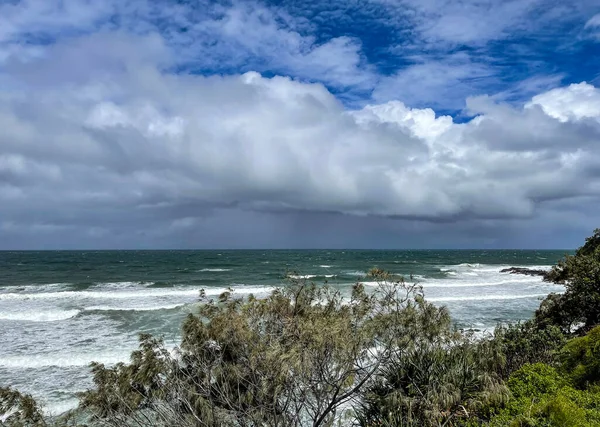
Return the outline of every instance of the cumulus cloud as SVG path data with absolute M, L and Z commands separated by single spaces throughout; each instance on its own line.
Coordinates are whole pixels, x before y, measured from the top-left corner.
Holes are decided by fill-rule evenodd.
M 0 248 L 110 247 L 337 246 L 435 246 L 528 245 L 520 240 L 527 232 L 543 240 L 545 226 L 559 224 L 564 233 L 577 233 L 574 244 L 592 229 L 599 193 L 600 90 L 589 82 L 562 87 L 563 69 L 544 70 L 545 59 L 534 58 L 536 45 L 515 53 L 519 44 L 512 44 L 505 63 L 493 57 L 492 44 L 547 27 L 551 23 L 577 22 L 577 31 L 592 36 L 598 28 L 593 1 L 563 6 L 541 0 L 465 3 L 373 0 L 359 6 L 345 2 L 274 6 L 255 1 L 233 2 L 107 1 L 95 4 L 82 0 L 55 2 L 24 0 L 0 5 Z M 527 79 L 506 72 L 518 60 Z M 466 116 L 448 117 L 466 104 Z M 563 234 L 554 241 L 568 241 Z
M 35 229 L 38 236 L 47 233 L 84 233 L 91 239 L 127 230 L 160 240 L 167 233 L 179 234 L 212 221 L 218 211 L 221 218 L 273 218 L 295 215 L 345 215 L 443 223 L 465 221 L 519 221 L 538 218 L 551 204 L 582 198 L 597 200 L 600 193 L 600 154 L 596 146 L 600 136 L 600 90 L 586 82 L 538 94 L 524 107 L 505 106 L 485 97 L 469 99 L 468 107 L 478 117 L 466 123 L 455 123 L 450 116 L 438 116 L 432 109 L 413 109 L 398 101 L 369 105 L 359 110 L 349 110 L 321 84 L 306 83 L 286 77 L 264 77 L 254 71 L 225 77 L 170 73 L 164 41 L 155 35 L 136 37 L 120 33 L 104 33 L 54 45 L 39 59 L 5 68 L 5 76 L 20 85 L 19 92 L 4 86 L 0 99 L 0 227 L 7 237 Z M 69 66 L 75 57 L 79 61 L 76 67 Z M 95 60 L 100 49 L 102 61 Z

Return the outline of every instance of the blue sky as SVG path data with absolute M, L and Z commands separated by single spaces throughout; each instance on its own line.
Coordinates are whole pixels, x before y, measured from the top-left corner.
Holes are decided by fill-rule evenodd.
M 31 0 L 0 3 L 0 123 L 5 131 L 0 137 L 0 248 L 151 247 L 574 247 L 595 227 L 600 190 L 600 3 L 590 0 L 568 3 L 548 0 L 482 1 L 407 0 L 226 2 Z

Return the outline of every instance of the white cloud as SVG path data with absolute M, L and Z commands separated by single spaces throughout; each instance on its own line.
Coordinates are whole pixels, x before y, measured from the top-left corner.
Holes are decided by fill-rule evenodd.
M 590 18 L 585 24 L 583 30 L 583 36 L 596 41 L 600 41 L 600 12 Z
M 445 48 L 462 44 L 478 47 L 516 31 L 542 27 L 556 10 L 529 24 L 527 14 L 539 1 L 459 3 L 438 1 L 387 3 L 402 19 L 381 21 L 402 31 L 412 28 L 411 41 L 393 51 L 406 65 L 384 77 L 365 58 L 361 40 L 346 36 L 318 39 L 314 22 L 261 3 L 235 2 L 226 6 L 211 2 L 193 8 L 189 3 L 156 3 L 147 1 L 90 3 L 86 0 L 68 0 L 59 3 L 31 0 L 0 4 L 0 222 L 16 242 L 26 230 L 44 230 L 44 235 L 69 229 L 69 238 L 80 232 L 100 238 L 131 230 L 157 239 L 195 229 L 208 230 L 225 217 L 232 240 L 237 232 L 261 240 L 261 230 L 242 231 L 245 217 L 284 236 L 283 218 L 306 218 L 334 229 L 338 222 L 355 229 L 359 217 L 368 222 L 371 216 L 402 233 L 418 224 L 426 229 L 435 223 L 478 224 L 489 231 L 504 221 L 523 228 L 538 219 L 561 222 L 583 198 L 592 207 L 600 194 L 599 89 L 587 83 L 555 88 L 563 75 L 535 76 L 498 94 L 468 99 L 468 109 L 479 116 L 466 123 L 456 123 L 439 110 L 461 108 L 468 96 L 498 89 L 498 71 L 485 55 L 485 50 L 448 54 Z M 358 93 L 365 108 L 351 110 L 340 101 L 355 100 Z M 323 26 L 329 17 L 344 15 L 337 9 L 318 12 Z M 382 15 L 381 8 L 365 4 L 364 14 Z M 515 104 L 525 92 L 532 99 L 524 107 Z M 594 17 L 585 25 L 588 32 L 598 28 Z M 415 52 L 424 47 L 444 55 Z M 385 218 L 403 218 L 402 227 Z M 269 79 L 251 70 L 265 71 Z
M 492 68 L 486 64 L 474 62 L 471 57 L 463 53 L 446 55 L 443 59 L 432 60 L 427 57 L 414 57 L 415 64 L 406 67 L 391 75 L 382 78 L 373 93 L 373 100 L 379 103 L 397 99 L 401 100 L 411 106 L 427 106 L 435 108 L 442 107 L 459 110 L 463 108 L 465 98 L 480 92 L 479 82 L 484 81 L 489 85 L 494 83 L 494 72 Z
M 34 63 L 22 65 L 14 79 L 24 76 L 28 90 L 0 96 L 0 155 L 0 201 L 4 223 L 39 222 L 39 211 L 47 223 L 81 222 L 108 229 L 112 222 L 142 226 L 142 220 L 158 216 L 176 224 L 188 224 L 189 218 L 205 209 L 234 207 L 251 210 L 281 212 L 300 210 L 400 217 L 439 221 L 503 218 L 535 218 L 545 201 L 600 196 L 600 153 L 594 144 L 600 137 L 599 89 L 584 83 L 554 90 L 536 96 L 526 108 L 516 108 L 483 98 L 469 100 L 469 108 L 480 116 L 470 122 L 456 125 L 450 117 L 437 117 L 432 109 L 410 109 L 397 100 L 370 106 L 358 111 L 349 111 L 321 84 L 307 84 L 283 77 L 265 78 L 256 73 L 225 77 L 210 77 L 168 74 L 150 63 L 162 64 L 162 54 L 140 57 L 121 54 L 157 42 L 153 37 L 133 38 L 120 34 L 110 34 L 115 56 L 101 64 L 86 61 L 105 42 L 97 35 L 50 49 L 42 67 Z M 63 57 L 78 57 L 83 62 L 75 80 L 48 79 L 46 70 L 69 70 Z
M 600 13 L 595 15 L 587 21 L 584 27 L 587 28 L 595 28 L 600 27 Z
M 565 122 L 588 118 L 600 120 L 600 91 L 595 87 L 585 83 L 573 84 L 567 87 L 554 89 L 542 94 L 533 97 L 532 101 L 526 105 L 529 109 L 533 106 L 540 106 L 544 112 L 550 116 Z

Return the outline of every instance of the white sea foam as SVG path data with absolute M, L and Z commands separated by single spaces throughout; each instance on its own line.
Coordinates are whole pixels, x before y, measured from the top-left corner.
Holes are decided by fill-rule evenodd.
M 20 285 L 0 285 L 0 294 L 8 293 L 21 292 L 37 293 L 42 292 L 57 291 L 67 289 L 73 284 L 67 283 L 50 283 L 48 284 L 42 284 Z
M 318 277 L 318 275 L 288 275 L 287 277 L 294 279 L 309 279 Z
M 234 294 L 264 294 L 269 293 L 276 289 L 275 287 L 261 286 L 252 286 L 241 284 L 232 284 L 232 289 Z M 205 295 L 212 296 L 219 295 L 228 290 L 223 288 L 209 288 L 205 289 Z
M 336 277 L 338 275 L 332 274 L 325 275 L 317 274 L 310 274 L 308 275 L 288 275 L 287 277 L 300 280 L 301 279 L 310 279 L 319 277 L 330 278 Z
M 124 299 L 154 298 L 167 297 L 197 297 L 202 288 L 178 287 L 180 288 L 150 288 L 142 287 L 137 289 L 126 288 L 126 290 L 104 289 L 80 291 L 64 291 L 50 292 L 28 293 L 8 293 L 0 294 L 0 301 L 17 300 L 54 300 L 109 299 L 119 300 Z M 236 293 L 257 293 L 270 291 L 273 288 L 239 285 L 233 284 L 232 287 Z M 229 289 L 221 287 L 217 288 L 204 288 L 205 295 L 219 295 Z
M 137 288 L 149 286 L 154 284 L 154 282 L 125 281 L 121 282 L 100 282 L 95 284 L 91 289 L 101 289 L 112 290 Z
M 119 350 L 107 350 L 87 353 L 61 352 L 57 351 L 49 354 L 21 355 L 12 355 L 0 356 L 0 366 L 13 369 L 21 368 L 36 369 L 48 367 L 64 367 L 87 366 L 93 361 L 109 365 L 115 364 L 121 362 L 126 362 L 129 360 L 131 349 L 121 349 Z
M 52 299 L 95 299 L 99 298 L 104 299 L 108 298 L 113 299 L 132 299 L 153 297 L 174 296 L 197 296 L 200 289 L 184 289 L 162 288 L 156 288 L 154 289 L 142 289 L 134 291 L 115 291 L 111 292 L 101 291 L 66 291 L 52 292 L 30 293 L 12 293 L 0 294 L 0 300 L 7 300 Z
M 513 278 L 493 281 L 467 281 L 435 279 L 429 279 L 419 283 L 424 288 L 451 288 L 474 287 L 489 287 L 509 285 L 512 286 L 521 286 L 525 284 L 535 284 L 542 283 L 541 279 L 537 277 L 529 277 L 526 279 L 521 278 L 517 279 Z
M 85 307 L 84 311 L 147 311 L 168 310 L 182 307 L 186 305 L 185 303 L 177 303 L 173 304 L 169 304 L 142 306 L 127 307 L 109 306 L 103 305 Z
M 548 295 L 545 293 L 543 294 L 530 294 L 522 295 L 518 294 L 514 295 L 484 295 L 468 296 L 446 297 L 441 297 L 425 298 L 430 302 L 443 302 L 466 301 L 495 300 L 507 300 L 526 299 L 546 297 Z
M 352 276 L 363 277 L 367 275 L 367 273 L 363 271 L 344 271 L 342 274 L 346 276 Z
M 231 271 L 231 269 L 217 268 L 204 268 L 198 271 L 201 272 L 224 272 Z
M 78 310 L 60 310 L 46 310 L 44 311 L 36 310 L 13 312 L 0 312 L 0 320 L 18 321 L 41 322 L 49 322 L 65 320 L 75 317 L 82 311 Z
M 319 265 L 319 267 L 324 268 L 331 268 L 334 266 L 330 265 Z

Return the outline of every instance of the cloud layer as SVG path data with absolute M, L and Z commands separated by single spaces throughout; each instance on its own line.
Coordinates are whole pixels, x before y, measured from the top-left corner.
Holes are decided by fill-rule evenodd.
M 414 34 L 399 45 L 393 40 L 388 51 L 409 61 L 390 73 L 382 73 L 358 35 L 323 34 L 323 11 L 279 8 L 257 3 L 206 4 L 204 9 L 174 3 L 163 9 L 140 0 L 127 5 L 110 1 L 94 6 L 78 0 L 64 1 L 60 7 L 33 0 L 0 5 L 0 248 L 121 247 L 286 247 L 569 246 L 593 229 L 600 193 L 600 91 L 592 81 L 561 85 L 558 74 L 533 75 L 502 91 L 489 80 L 497 68 L 479 49 L 515 31 L 529 31 L 523 20 L 544 2 L 479 3 L 463 7 L 434 1 L 402 4 L 413 12 L 401 15 L 398 3 L 373 2 L 361 11 L 383 28 L 392 28 L 383 12 L 412 22 Z M 511 18 L 512 25 L 502 20 L 460 32 L 465 19 L 485 20 L 491 15 Z M 594 41 L 597 15 L 580 21 L 582 39 Z M 564 15 L 582 17 L 591 10 L 583 4 L 580 9 L 568 7 Z M 539 30 L 550 17 L 550 13 L 529 24 Z M 327 16 L 347 16 L 334 5 Z M 460 115 L 448 115 L 446 110 L 464 106 Z M 522 239 L 527 234 L 537 237 L 537 245 Z M 471 53 L 454 49 L 459 45 L 472 47 Z

